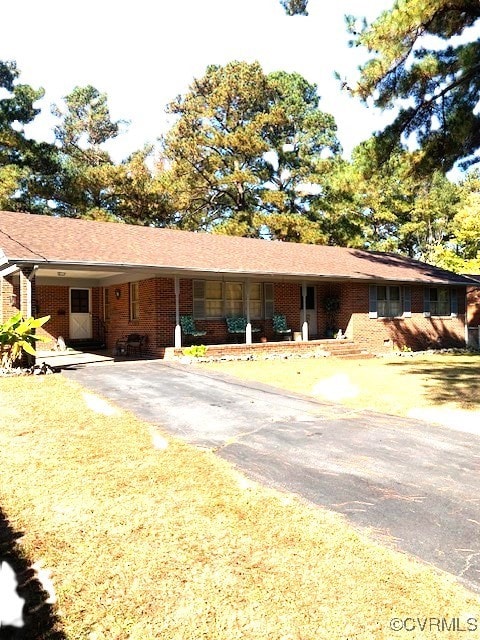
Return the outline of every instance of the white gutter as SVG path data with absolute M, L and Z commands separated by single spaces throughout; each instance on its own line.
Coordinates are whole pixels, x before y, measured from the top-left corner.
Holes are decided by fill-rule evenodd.
M 0 277 L 5 277 L 17 272 L 21 269 L 15 264 L 0 270 Z
M 26 314 L 28 318 L 32 317 L 33 313 L 32 312 L 32 281 L 38 268 L 38 265 L 33 265 L 32 272 L 28 275 L 26 283 L 27 287 Z

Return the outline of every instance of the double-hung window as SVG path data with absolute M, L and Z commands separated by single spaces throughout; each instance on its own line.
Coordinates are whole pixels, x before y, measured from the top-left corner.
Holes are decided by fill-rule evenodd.
M 139 320 L 139 286 L 138 282 L 131 282 L 129 286 L 129 315 L 130 321 Z
M 211 280 L 193 280 L 193 312 L 195 318 L 217 318 L 247 315 L 247 284 L 243 282 L 226 282 Z M 251 319 L 273 318 L 273 283 L 250 282 L 248 293 L 248 305 Z
M 262 284 L 257 282 L 250 284 L 249 300 L 250 316 L 253 319 L 258 319 L 262 318 Z
M 227 317 L 244 315 L 244 290 L 243 283 L 239 282 L 225 282 L 225 314 Z
M 412 302 L 411 297 L 411 289 L 409 286 L 389 285 L 370 285 L 369 290 L 369 318 L 393 318 L 398 317 L 409 318 L 412 314 L 411 308 Z
M 429 289 L 430 305 L 430 314 L 433 316 L 445 316 L 450 315 L 451 311 L 450 298 L 450 291 L 445 287 L 433 287 Z
M 426 287 L 424 293 L 424 315 L 428 317 L 431 316 L 456 316 L 458 312 L 458 300 L 457 291 L 455 288 L 443 287 Z
M 401 291 L 400 286 L 377 286 L 377 311 L 378 317 L 398 317 L 402 315 L 402 310 Z
M 194 280 L 193 285 L 193 310 L 195 318 L 219 318 L 223 316 L 223 283 L 220 281 Z

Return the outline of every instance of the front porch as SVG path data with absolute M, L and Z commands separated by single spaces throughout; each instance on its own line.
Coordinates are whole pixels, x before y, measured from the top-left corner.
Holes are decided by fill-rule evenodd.
M 206 358 L 216 360 L 267 359 L 271 358 L 318 357 L 362 358 L 371 356 L 352 341 L 346 340 L 324 339 L 326 340 L 312 340 L 307 342 L 295 341 L 287 341 L 245 344 L 219 344 L 206 346 Z M 152 360 L 152 355 L 119 355 L 110 349 L 96 350 L 68 349 L 64 351 L 52 350 L 37 350 L 36 364 L 40 365 L 45 364 L 55 369 L 72 368 L 97 365 L 103 365 L 135 360 Z M 163 359 L 171 361 L 179 360 L 185 356 L 184 348 L 166 347 L 161 355 Z

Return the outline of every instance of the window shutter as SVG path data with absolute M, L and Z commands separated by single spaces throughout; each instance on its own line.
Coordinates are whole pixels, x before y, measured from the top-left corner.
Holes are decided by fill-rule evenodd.
M 205 281 L 197 280 L 193 280 L 193 314 L 195 318 L 201 318 L 205 317 Z
M 457 290 L 456 288 L 452 288 L 450 293 L 451 307 L 451 316 L 453 317 L 457 317 L 458 315 L 458 297 Z
M 274 288 L 272 283 L 264 283 L 264 295 L 265 315 L 265 319 L 269 319 L 273 318 L 274 308 Z
M 374 319 L 378 318 L 377 307 L 377 285 L 369 285 L 369 318 Z
M 411 317 L 412 313 L 411 312 L 411 287 L 406 285 L 403 289 L 403 316 L 406 317 Z
M 430 312 L 430 288 L 428 287 L 424 287 L 424 317 L 430 317 L 431 313 Z

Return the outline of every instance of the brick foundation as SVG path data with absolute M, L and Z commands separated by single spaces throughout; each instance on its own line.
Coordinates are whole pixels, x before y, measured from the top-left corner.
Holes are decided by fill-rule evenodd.
M 343 340 L 314 340 L 306 342 L 284 341 L 256 343 L 250 345 L 242 344 L 233 344 L 211 345 L 207 347 L 206 357 L 214 359 L 239 359 L 247 357 L 252 358 L 266 358 L 270 357 L 287 358 L 293 356 L 325 357 L 330 356 L 348 356 L 357 357 L 361 356 L 361 352 L 351 341 Z M 168 360 L 184 356 L 184 350 L 168 347 L 162 357 Z

